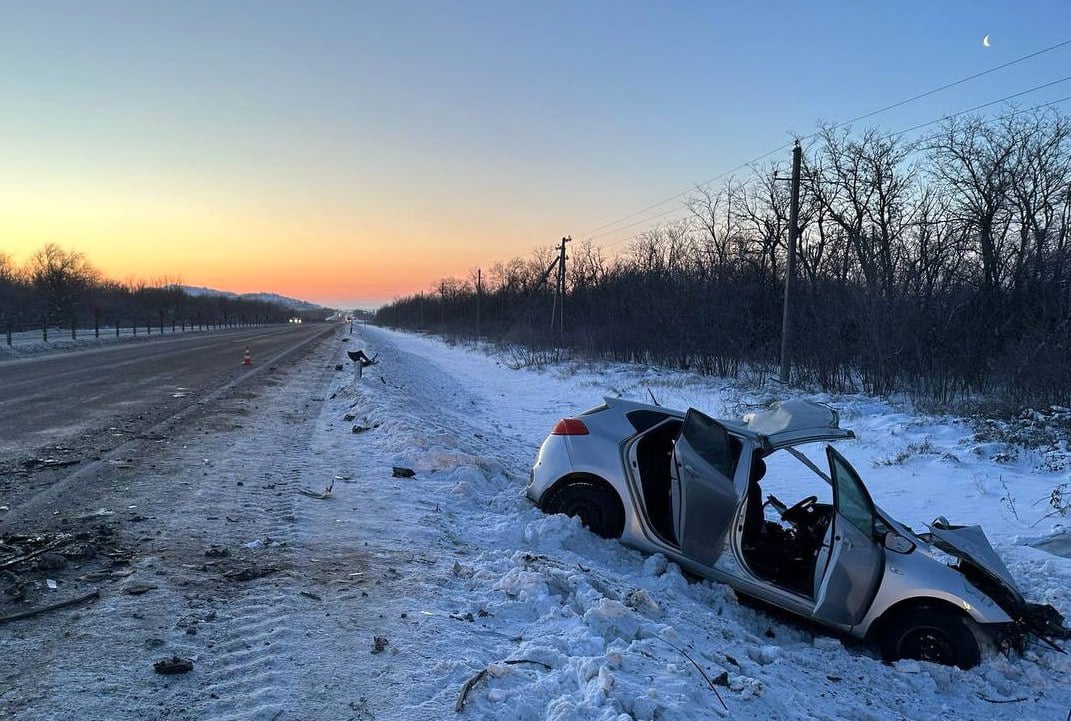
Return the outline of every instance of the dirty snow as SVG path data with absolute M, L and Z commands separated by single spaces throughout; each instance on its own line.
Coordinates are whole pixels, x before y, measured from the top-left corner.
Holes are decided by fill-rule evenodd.
M 886 666 L 859 644 L 740 605 L 727 586 L 687 581 L 675 564 L 593 536 L 571 518 L 544 515 L 529 504 L 523 491 L 535 450 L 557 418 L 595 405 L 605 394 L 646 400 L 649 390 L 667 407 L 697 407 L 715 416 L 736 417 L 773 399 L 726 382 L 639 367 L 573 363 L 516 369 L 494 353 L 363 325 L 310 360 L 321 370 L 287 378 L 226 432 L 176 443 L 143 480 L 160 493 L 138 513 L 160 512 L 159 555 L 189 536 L 200 550 L 219 544 L 285 569 L 234 590 L 201 591 L 200 561 L 192 557 L 178 578 L 152 557 L 135 566 L 162 587 L 137 599 L 118 595 L 61 621 L 49 641 L 50 666 L 31 699 L 26 676 L 15 676 L 17 707 L 17 719 L 103 718 L 414 719 L 678 720 L 721 717 L 793 720 L 1064 719 L 1071 708 L 1071 657 L 1031 646 L 1022 657 L 996 656 L 969 672 L 910 661 Z M 1067 518 L 1046 517 L 1048 493 L 1068 475 L 1046 471 L 1033 454 L 973 441 L 971 428 L 953 419 L 926 417 L 871 398 L 808 396 L 834 404 L 859 439 L 836 444 L 861 472 L 878 504 L 917 529 L 939 512 L 956 522 L 981 522 L 1028 597 L 1071 615 L 1071 560 L 1054 552 L 1067 536 Z M 195 669 L 184 677 L 154 677 L 147 668 L 166 650 L 195 659 Z M 358 377 L 350 363 L 342 373 L 323 372 L 358 346 L 380 360 Z M 4 649 L 30 653 L 35 635 L 11 625 Z M 90 646 L 111 658 L 85 669 L 70 659 Z M 321 491 L 333 480 L 330 497 L 318 500 L 295 491 Z M 396 465 L 416 471 L 412 479 L 392 476 Z M 155 612 L 134 605 L 156 593 Z M 141 647 L 144 634 L 161 637 L 150 651 Z M 170 480 L 183 489 L 170 495 L 161 489 Z M 727 711 L 702 675 L 714 682 Z

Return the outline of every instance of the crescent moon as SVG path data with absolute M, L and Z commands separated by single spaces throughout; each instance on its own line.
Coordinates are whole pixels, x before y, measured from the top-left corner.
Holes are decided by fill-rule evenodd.
M 985 47 L 989 47 L 991 46 L 990 37 L 988 34 L 983 37 L 982 41 L 982 45 Z

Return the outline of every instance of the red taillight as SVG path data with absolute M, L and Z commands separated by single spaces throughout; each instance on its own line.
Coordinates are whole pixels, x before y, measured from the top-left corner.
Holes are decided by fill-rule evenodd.
M 566 418 L 558 421 L 553 428 L 551 432 L 552 435 L 586 435 L 590 433 L 584 423 L 580 420 L 575 418 Z

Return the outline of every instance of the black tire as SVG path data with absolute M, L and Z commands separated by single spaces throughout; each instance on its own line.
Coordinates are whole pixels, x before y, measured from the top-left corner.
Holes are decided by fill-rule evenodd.
M 624 528 L 624 510 L 620 501 L 614 493 L 598 483 L 588 480 L 575 480 L 569 482 L 555 492 L 546 507 L 546 512 L 553 514 L 559 513 L 579 518 L 584 526 L 594 533 L 604 538 L 615 539 L 620 537 Z
M 904 659 L 923 660 L 966 669 L 976 666 L 981 660 L 981 645 L 973 623 L 970 619 L 955 610 L 931 607 L 921 607 L 901 612 L 884 626 L 880 636 L 880 644 L 883 659 L 888 662 Z

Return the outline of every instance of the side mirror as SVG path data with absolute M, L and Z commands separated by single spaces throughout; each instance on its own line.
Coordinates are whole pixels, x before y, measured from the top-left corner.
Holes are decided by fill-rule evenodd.
M 884 535 L 884 548 L 890 551 L 901 554 L 907 554 L 912 552 L 915 548 L 915 543 L 891 530 Z

